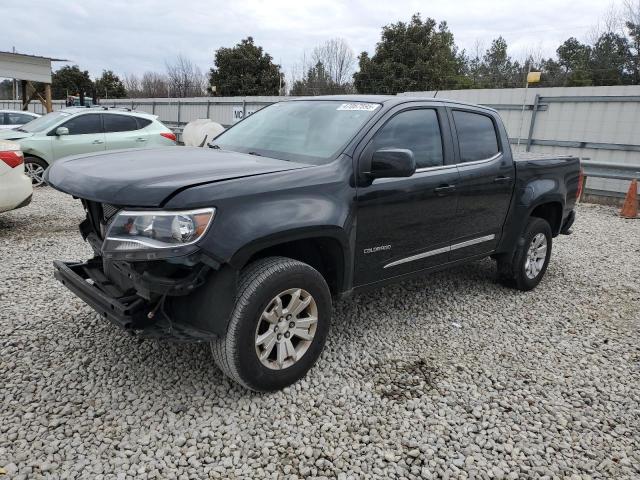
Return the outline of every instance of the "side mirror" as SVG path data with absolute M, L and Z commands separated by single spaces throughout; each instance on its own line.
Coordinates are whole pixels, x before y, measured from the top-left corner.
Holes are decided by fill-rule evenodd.
M 412 151 L 407 149 L 382 149 L 373 153 L 370 170 L 367 174 L 373 178 L 410 177 L 415 173 L 416 167 L 414 156 Z
M 57 136 L 69 135 L 69 131 L 67 127 L 58 127 L 55 132 Z

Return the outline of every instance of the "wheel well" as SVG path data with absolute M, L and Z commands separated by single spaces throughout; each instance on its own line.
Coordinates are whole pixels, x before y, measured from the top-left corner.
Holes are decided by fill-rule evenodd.
M 42 161 L 43 162 L 48 166 L 49 166 L 49 162 L 48 162 L 44 159 L 34 154 L 29 153 L 25 153 L 24 156 L 25 159 L 30 157 L 35 158 Z
M 557 236 L 560 232 L 562 220 L 562 205 L 558 202 L 552 202 L 539 205 L 531 212 L 531 216 L 541 218 L 545 220 L 550 224 L 553 235 Z
M 344 255 L 342 246 L 336 239 L 328 237 L 319 237 L 292 241 L 283 243 L 268 247 L 252 255 L 245 265 L 261 258 L 272 256 L 282 256 L 294 259 L 305 263 L 318 270 L 325 279 L 329 287 L 330 291 L 334 294 L 341 292 L 343 288 L 344 268 Z

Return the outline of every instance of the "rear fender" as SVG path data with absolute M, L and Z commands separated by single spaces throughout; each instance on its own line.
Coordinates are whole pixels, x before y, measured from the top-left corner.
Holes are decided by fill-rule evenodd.
M 517 248 L 520 237 L 533 211 L 541 205 L 549 203 L 559 203 L 564 210 L 566 194 L 564 191 L 565 187 L 560 185 L 556 180 L 550 179 L 538 179 L 528 183 L 526 186 L 517 188 L 514 197 L 512 208 L 510 210 L 508 222 L 505 225 L 501 240 L 496 251 L 497 254 L 513 254 Z M 554 231 L 554 235 L 558 233 Z

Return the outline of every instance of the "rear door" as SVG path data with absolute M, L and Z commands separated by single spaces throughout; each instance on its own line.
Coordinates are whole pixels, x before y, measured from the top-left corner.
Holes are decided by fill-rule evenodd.
M 102 119 L 101 114 L 97 113 L 88 113 L 75 116 L 52 130 L 49 135 L 53 137 L 52 146 L 55 160 L 66 156 L 104 151 L 105 149 L 105 136 L 103 132 Z M 56 135 L 55 130 L 60 127 L 66 127 L 69 131 L 69 135 Z
M 136 117 L 132 115 L 126 115 L 114 113 L 103 113 L 104 126 L 106 145 L 106 150 L 146 147 L 149 142 L 151 134 L 142 129 L 152 122 L 145 119 Z
M 417 166 L 416 172 L 409 178 L 379 178 L 358 186 L 357 195 L 357 225 L 354 284 L 361 285 L 446 263 L 449 257 L 448 245 L 455 228 L 456 220 L 458 171 L 453 162 L 453 150 L 446 110 L 429 104 L 414 104 L 396 107 L 377 124 L 378 130 L 366 141 L 366 145 L 359 155 L 359 171 L 365 171 L 374 151 L 386 148 L 399 148 L 412 150 Z
M 499 240 L 510 202 L 513 190 L 515 174 L 509 145 L 503 144 L 500 132 L 501 124 L 497 118 L 485 110 L 469 108 L 453 108 L 449 110 L 455 140 L 456 160 L 459 177 L 457 213 L 459 221 L 450 256 L 452 261 L 490 252 L 494 250 Z

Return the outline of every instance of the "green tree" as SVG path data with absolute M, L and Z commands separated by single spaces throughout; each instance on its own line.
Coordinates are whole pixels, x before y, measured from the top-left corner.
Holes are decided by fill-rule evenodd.
M 591 50 L 590 68 L 593 81 L 593 85 L 615 85 L 628 84 L 631 79 L 626 71 L 630 58 L 629 44 L 627 38 L 612 32 L 601 35 Z
M 543 87 L 553 87 L 564 86 L 566 79 L 566 74 L 558 61 L 552 58 L 547 59 L 542 61 L 540 65 L 541 76 L 541 80 L 538 86 Z
M 9 79 L 5 79 L 0 82 L 0 99 L 12 99 L 13 91 L 13 81 Z
M 582 43 L 572 36 L 556 49 L 558 57 L 558 62 L 565 72 L 565 86 L 587 86 L 593 83 L 590 61 L 591 55 L 591 47 Z
M 291 91 L 291 95 L 312 95 L 341 94 L 347 92 L 349 85 L 341 85 L 336 83 L 325 67 L 322 62 L 317 62 L 314 66 L 309 69 L 302 79 L 294 82 Z
M 463 55 L 459 54 L 455 45 L 453 35 L 448 29 L 446 22 L 437 23 L 429 17 L 423 21 L 419 14 L 415 14 L 408 23 L 400 22 L 382 27 L 381 41 L 376 46 L 375 54 L 371 57 L 364 51 L 359 57 L 359 71 L 354 74 L 354 83 L 358 93 L 381 93 L 394 94 L 405 91 L 457 88 L 464 81 L 463 76 L 464 62 Z
M 120 78 L 110 70 L 103 70 L 101 77 L 95 80 L 95 87 L 98 98 L 126 98 L 126 90 Z
M 631 82 L 634 84 L 640 84 L 640 24 L 629 21 L 628 20 L 626 23 L 630 39 L 629 44 L 629 66 L 628 66 L 631 76 Z
M 66 99 L 68 95 L 79 96 L 82 100 L 93 93 L 94 85 L 87 70 L 83 71 L 76 65 L 73 66 L 64 66 L 52 74 L 52 95 L 54 99 Z
M 504 88 L 520 86 L 524 79 L 519 63 L 512 60 L 507 51 L 508 46 L 506 40 L 501 36 L 492 41 L 490 48 L 486 51 L 479 67 L 479 81 L 482 88 Z
M 280 65 L 274 64 L 271 55 L 263 51 L 262 47 L 255 45 L 253 38 L 248 37 L 232 48 L 220 48 L 215 52 L 214 67 L 210 70 L 209 79 L 210 86 L 209 90 L 216 95 L 227 96 L 262 95 L 278 95 L 284 83 L 284 75 L 280 70 Z

